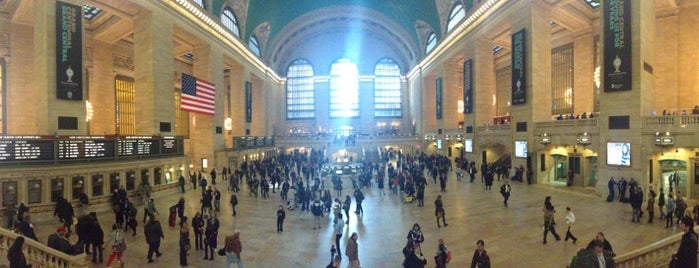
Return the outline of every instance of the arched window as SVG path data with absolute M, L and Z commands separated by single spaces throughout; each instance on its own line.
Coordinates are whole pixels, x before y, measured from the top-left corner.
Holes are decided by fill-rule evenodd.
M 223 12 L 221 16 L 221 21 L 225 27 L 232 31 L 235 35 L 239 37 L 240 35 L 240 31 L 236 17 L 233 11 L 230 7 L 226 7 Z
M 250 37 L 249 42 L 249 47 L 253 52 L 253 53 L 259 57 L 261 56 L 260 47 L 259 48 L 259 43 L 256 37 L 254 35 Z
M 402 117 L 402 94 L 400 76 L 400 68 L 392 59 L 382 59 L 376 64 L 374 73 L 375 77 L 374 94 L 374 118 L 398 118 Z
M 311 119 L 315 118 L 315 110 L 314 77 L 313 66 L 306 60 L 300 59 L 292 62 L 287 70 L 286 93 L 286 119 Z
M 460 2 L 457 2 L 454 6 L 451 11 L 448 19 L 447 20 L 447 29 L 446 27 L 447 32 L 451 31 L 454 27 L 458 25 L 461 20 L 465 17 L 465 12 L 463 6 Z
M 205 8 L 204 4 L 204 0 L 193 0 L 193 2 L 200 6 L 200 7 Z
M 428 53 L 435 47 L 437 42 L 436 35 L 434 32 L 431 32 L 428 36 L 427 40 L 426 45 L 425 53 L 427 54 Z
M 332 64 L 330 74 L 330 118 L 344 118 L 359 117 L 359 88 L 358 69 L 355 63 L 346 58 L 341 58 Z

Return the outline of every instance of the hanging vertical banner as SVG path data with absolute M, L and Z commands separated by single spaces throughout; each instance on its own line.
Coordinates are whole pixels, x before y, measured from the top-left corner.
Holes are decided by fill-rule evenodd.
M 473 112 L 473 80 L 472 60 L 470 59 L 465 61 L 463 65 L 463 101 L 464 105 L 463 114 L 469 114 Z
M 511 51 L 512 59 L 512 87 L 511 85 L 512 97 L 511 104 L 514 105 L 522 104 L 526 103 L 526 33 L 526 29 L 522 29 L 514 34 L 512 37 L 512 53 Z
M 252 120 L 252 86 L 251 82 L 247 81 L 246 80 L 245 87 L 245 92 L 246 118 L 246 122 L 251 124 Z
M 82 7 L 58 1 L 56 5 L 56 67 L 57 99 L 79 100 L 83 100 L 82 83 L 82 75 L 83 71 L 82 56 Z
M 631 90 L 632 84 L 631 25 L 631 7 L 630 9 L 631 1 L 621 0 L 605 0 L 603 9 L 604 15 L 604 92 Z
M 442 79 L 441 77 L 436 79 L 436 119 L 442 119 L 443 115 L 442 108 Z

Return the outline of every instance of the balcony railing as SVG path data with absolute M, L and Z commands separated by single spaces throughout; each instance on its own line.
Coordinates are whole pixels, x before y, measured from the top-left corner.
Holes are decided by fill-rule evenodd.
M 509 131 L 511 128 L 511 124 L 503 124 L 491 125 L 485 124 L 487 125 L 479 126 L 477 127 L 477 131 L 494 131 L 505 130 Z
M 585 119 L 580 119 L 560 120 L 556 120 L 540 122 L 536 122 L 534 126 L 538 129 L 545 128 L 566 128 L 589 127 L 598 127 L 599 122 L 599 118 L 589 118 Z
M 32 264 L 33 267 L 60 268 L 72 268 L 89 267 L 91 263 L 85 254 L 80 254 L 75 256 L 71 256 L 51 248 L 43 244 L 31 239 L 25 238 L 25 248 L 24 253 L 28 263 Z M 3 252 L 2 256 L 6 256 L 7 252 L 16 239 L 20 235 L 4 228 L 0 228 L 0 252 Z
M 684 233 L 678 233 L 671 236 L 644 247 L 638 249 L 616 257 L 615 262 L 617 268 L 646 267 L 656 268 L 663 267 L 668 267 L 672 254 L 676 253 L 681 241 L 681 238 Z M 695 227 L 695 231 L 699 231 L 699 227 Z
M 690 125 L 696 126 L 699 125 L 699 115 L 695 114 L 691 114 L 687 115 L 680 115 L 658 116 L 654 116 L 644 117 L 644 127 L 672 126 L 676 126 L 683 127 Z

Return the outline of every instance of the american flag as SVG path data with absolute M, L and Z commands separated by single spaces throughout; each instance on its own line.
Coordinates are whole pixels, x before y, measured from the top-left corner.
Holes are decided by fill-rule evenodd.
M 215 85 L 208 82 L 186 74 L 182 73 L 182 80 L 181 110 L 205 114 L 213 116 L 215 113 Z

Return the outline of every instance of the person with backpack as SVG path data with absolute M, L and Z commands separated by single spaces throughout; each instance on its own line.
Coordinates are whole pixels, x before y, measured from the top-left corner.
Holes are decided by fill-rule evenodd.
M 316 198 L 311 205 L 311 211 L 314 216 L 314 225 L 313 230 L 316 230 L 316 228 L 320 229 L 321 227 L 320 223 L 320 219 L 323 215 L 323 207 L 322 202 L 318 199 L 320 198 Z

